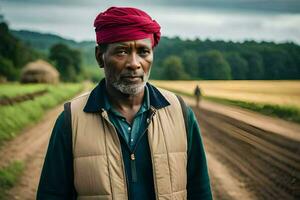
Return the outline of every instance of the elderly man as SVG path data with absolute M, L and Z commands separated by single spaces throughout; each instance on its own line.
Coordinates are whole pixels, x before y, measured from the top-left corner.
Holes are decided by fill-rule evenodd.
M 37 195 L 37 199 L 44 200 L 73 199 L 118 200 L 133 199 L 138 200 L 171 199 L 212 199 L 211 191 L 204 150 L 197 121 L 191 109 L 185 105 L 181 98 L 172 93 L 155 87 L 148 83 L 153 57 L 153 48 L 158 44 L 160 37 L 160 25 L 143 11 L 134 8 L 112 7 L 97 16 L 94 23 L 98 45 L 95 51 L 96 58 L 100 66 L 104 68 L 105 78 L 90 92 L 74 99 L 69 103 L 65 104 L 65 109 L 57 120 L 50 141 L 42 172 Z

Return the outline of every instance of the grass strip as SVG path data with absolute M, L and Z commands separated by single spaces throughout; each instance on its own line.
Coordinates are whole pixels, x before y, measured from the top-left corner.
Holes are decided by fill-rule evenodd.
M 261 113 L 265 115 L 277 117 L 286 120 L 298 123 L 300 123 L 300 111 L 296 107 L 290 106 L 283 106 L 268 104 L 257 103 L 234 100 L 226 99 L 215 97 L 208 97 L 204 97 L 204 98 L 211 101 L 228 105 L 239 106 L 239 107 L 247 109 Z
M 258 103 L 241 101 L 215 97 L 207 96 L 203 96 L 204 99 L 218 103 L 229 105 L 237 106 L 243 108 L 253 111 L 258 112 L 265 115 L 276 117 L 286 120 L 298 123 L 300 123 L 300 110 L 295 107 L 291 106 L 281 106 L 277 105 L 269 104 Z M 175 93 L 186 96 L 193 97 L 194 97 L 192 94 L 173 89 L 165 88 L 166 89 Z
M 18 161 L 15 161 L 11 163 L 11 164 L 4 168 L 0 169 L 0 200 L 8 199 L 7 198 L 7 190 L 8 190 L 14 186 L 18 181 L 20 176 L 22 173 L 24 168 L 24 164 L 23 163 Z
M 83 84 L 61 84 L 57 85 L 50 85 L 46 88 L 49 92 L 44 95 L 37 97 L 32 100 L 25 101 L 14 105 L 2 106 L 0 108 L 0 114 L 1 118 L 0 123 L 0 146 L 3 141 L 8 140 L 13 138 L 25 127 L 32 124 L 36 123 L 43 115 L 46 111 L 61 103 L 71 97 L 80 92 L 83 88 Z
M 49 85 L 45 84 L 28 84 L 10 83 L 6 83 L 4 84 L 0 84 L 0 99 L 5 98 L 11 98 L 29 93 L 33 93 L 39 91 L 45 90 Z

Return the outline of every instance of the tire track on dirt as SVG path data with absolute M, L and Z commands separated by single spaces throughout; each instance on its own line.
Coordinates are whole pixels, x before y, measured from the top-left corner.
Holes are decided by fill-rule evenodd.
M 199 121 L 201 126 L 206 131 L 203 131 L 203 136 L 206 141 L 214 145 L 208 145 L 207 151 L 214 155 L 223 162 L 237 179 L 244 182 L 249 191 L 254 191 L 257 199 L 280 199 L 293 200 L 299 198 L 299 190 L 300 184 L 299 180 L 300 160 L 299 156 L 300 146 L 299 142 L 284 137 L 280 134 L 271 133 L 252 126 L 241 121 L 202 108 L 198 109 L 194 107 L 195 113 Z

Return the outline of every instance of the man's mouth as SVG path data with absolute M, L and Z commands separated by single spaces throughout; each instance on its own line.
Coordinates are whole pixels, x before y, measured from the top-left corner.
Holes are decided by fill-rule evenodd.
M 125 80 L 127 82 L 138 82 L 142 80 L 142 76 L 122 76 L 121 79 Z

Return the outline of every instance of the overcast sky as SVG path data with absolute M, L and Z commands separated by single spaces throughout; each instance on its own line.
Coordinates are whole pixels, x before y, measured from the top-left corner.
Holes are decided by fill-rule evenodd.
M 95 39 L 93 25 L 93 21 L 96 15 L 110 6 L 131 6 L 140 8 L 146 11 L 161 24 L 163 36 L 178 36 L 182 38 L 196 38 L 217 40 L 217 39 L 238 41 L 249 40 L 253 39 L 259 41 L 263 40 L 279 42 L 292 41 L 300 44 L 300 0 L 153 0 L 149 1 L 143 0 L 84 0 L 0 0 L 0 13 L 3 13 L 5 19 L 13 29 L 22 29 L 53 33 L 71 39 L 79 41 Z

